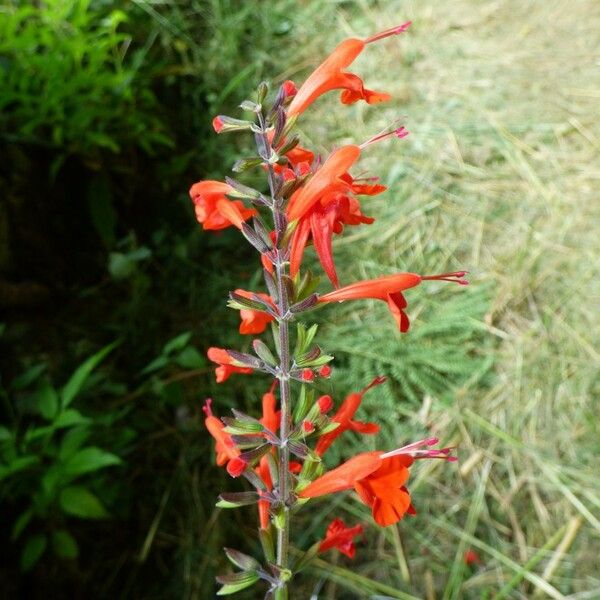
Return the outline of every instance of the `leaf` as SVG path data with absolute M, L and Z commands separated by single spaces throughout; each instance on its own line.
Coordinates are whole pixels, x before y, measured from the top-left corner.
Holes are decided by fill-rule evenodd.
M 187 346 L 175 359 L 175 361 L 180 367 L 188 369 L 197 369 L 206 365 L 206 361 L 203 355 L 200 354 L 197 349 L 192 346 Z
M 68 410 L 61 412 L 57 417 L 53 424 L 54 428 L 62 428 L 71 427 L 75 425 L 79 425 L 86 424 L 90 422 L 89 418 L 84 416 L 78 411 L 74 409 L 68 409 Z
M 67 408 L 75 398 L 80 391 L 85 382 L 95 367 L 117 346 L 119 342 L 113 342 L 103 348 L 98 352 L 89 358 L 78 367 L 62 390 L 62 404 L 63 408 Z
M 34 514 L 31 508 L 23 512 L 16 520 L 13 526 L 11 533 L 11 540 L 14 541 L 19 538 L 23 531 L 27 526 L 31 520 Z
M 51 420 L 55 417 L 59 404 L 59 399 L 56 390 L 45 380 L 40 386 L 35 397 L 40 414 L 47 420 Z
M 254 571 L 246 571 L 248 572 L 237 573 L 229 575 L 217 576 L 216 580 L 223 585 L 217 594 L 219 596 L 232 594 L 251 586 L 259 580 L 259 575 Z
M 110 515 L 95 495 L 85 488 L 80 486 L 71 486 L 62 490 L 59 499 L 59 503 L 63 511 L 68 514 L 74 516 L 87 519 L 97 519 L 110 517 Z
M 46 369 L 46 364 L 41 363 L 33 366 L 28 369 L 12 381 L 11 387 L 16 390 L 21 390 L 27 387 L 41 375 Z
M 21 569 L 25 572 L 30 571 L 37 563 L 42 556 L 47 546 L 47 537 L 43 534 L 38 534 L 28 539 L 27 543 L 21 555 Z
M 181 350 L 187 345 L 190 340 L 192 335 L 192 331 L 186 331 L 173 338 L 166 343 L 163 348 L 163 354 L 167 355 L 174 351 Z
M 79 553 L 77 542 L 67 530 L 58 530 L 53 532 L 52 537 L 53 548 L 58 556 L 67 559 L 76 559 Z
M 148 374 L 154 371 L 159 370 L 169 365 L 169 358 L 164 355 L 160 355 L 151 361 L 141 372 L 142 375 Z
M 77 477 L 83 474 L 95 471 L 113 465 L 121 464 L 121 459 L 117 456 L 109 452 L 107 452 L 97 447 L 90 446 L 82 449 L 63 463 L 62 469 L 66 476 L 71 477 Z
M 66 432 L 63 437 L 60 445 L 59 454 L 59 458 L 63 460 L 67 458 L 80 448 L 82 444 L 86 441 L 91 434 L 90 430 L 86 427 L 74 427 L 74 428 Z

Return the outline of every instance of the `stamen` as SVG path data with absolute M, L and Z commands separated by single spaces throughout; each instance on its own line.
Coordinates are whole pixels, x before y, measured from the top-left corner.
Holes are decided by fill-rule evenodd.
M 383 376 L 379 376 L 375 378 L 374 378 L 372 382 L 361 391 L 361 394 L 365 394 L 367 391 L 376 386 L 384 383 L 387 381 L 387 377 Z
M 458 271 L 456 272 L 444 273 L 439 275 L 423 276 L 420 278 L 423 280 L 430 280 L 447 281 L 457 283 L 460 285 L 467 285 L 470 283 L 465 279 L 461 279 L 468 274 L 468 271 Z
M 434 458 L 444 459 L 450 462 L 454 462 L 458 459 L 450 454 L 453 448 L 449 447 L 440 449 L 423 449 L 423 447 L 435 445 L 440 442 L 438 438 L 428 438 L 407 445 L 401 448 L 383 454 L 379 457 L 382 459 L 390 458 L 396 456 L 405 455 L 410 456 L 415 459 Z
M 366 44 L 374 42 L 385 38 L 390 36 L 395 35 L 402 33 L 408 29 L 413 21 L 409 21 L 393 28 L 388 29 L 378 33 L 366 39 L 365 42 Z
M 387 131 L 386 132 L 387 128 L 381 132 L 360 145 L 359 144 L 359 148 L 363 149 L 368 146 L 374 143 L 382 140 L 392 136 L 395 136 L 401 139 L 405 137 L 409 134 L 408 130 L 403 126 L 391 131 Z

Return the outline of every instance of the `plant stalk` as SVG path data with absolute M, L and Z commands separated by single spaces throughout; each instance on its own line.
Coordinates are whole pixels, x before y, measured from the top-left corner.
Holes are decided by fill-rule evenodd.
M 280 387 L 280 404 L 281 418 L 279 435 L 280 439 L 278 466 L 278 486 L 277 495 L 281 503 L 279 508 L 282 512 L 282 519 L 278 521 L 277 536 L 277 549 L 276 554 L 277 566 L 281 569 L 288 569 L 289 561 L 289 539 L 290 521 L 289 506 L 290 484 L 289 462 L 290 456 L 288 444 L 288 439 L 290 428 L 290 370 L 291 364 L 289 326 L 289 314 L 290 302 L 284 280 L 287 275 L 287 264 L 286 248 L 277 250 L 277 258 L 274 264 L 278 295 L 278 303 L 279 315 L 278 319 L 280 361 L 277 375 Z M 279 230 L 284 219 L 279 218 L 284 211 L 275 193 L 276 186 L 274 169 L 272 164 L 268 164 L 267 168 L 272 210 L 276 239 L 281 240 L 285 232 Z M 280 581 L 279 586 L 274 591 L 275 600 L 288 600 L 288 590 L 287 581 Z M 268 138 L 264 116 L 261 110 L 258 114 L 258 120 L 262 131 L 261 136 L 266 146 L 272 152 L 272 146 Z

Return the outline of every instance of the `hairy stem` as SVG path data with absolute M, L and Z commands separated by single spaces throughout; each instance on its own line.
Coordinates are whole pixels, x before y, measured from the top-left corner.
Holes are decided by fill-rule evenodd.
M 277 258 L 274 263 L 277 286 L 279 315 L 278 319 L 280 360 L 277 377 L 280 383 L 280 408 L 281 412 L 280 435 L 281 444 L 279 450 L 278 473 L 278 487 L 276 491 L 281 503 L 279 509 L 282 515 L 282 519 L 278 520 L 276 565 L 281 569 L 288 569 L 289 563 L 289 533 L 290 525 L 289 506 L 290 484 L 288 439 L 290 428 L 290 370 L 291 364 L 289 326 L 289 314 L 290 302 L 284 280 L 287 275 L 287 254 L 285 248 L 278 248 L 277 253 Z M 283 211 L 280 202 L 275 193 L 276 185 L 274 168 L 272 164 L 268 164 L 267 170 L 271 197 L 271 203 L 276 239 L 281 240 L 285 232 L 280 230 L 284 226 Z M 265 119 L 261 111 L 258 115 L 258 120 L 262 131 L 261 136 L 265 145 L 272 151 L 272 147 L 267 135 Z M 287 600 L 288 595 L 287 581 L 280 581 L 280 585 L 275 591 L 275 600 Z

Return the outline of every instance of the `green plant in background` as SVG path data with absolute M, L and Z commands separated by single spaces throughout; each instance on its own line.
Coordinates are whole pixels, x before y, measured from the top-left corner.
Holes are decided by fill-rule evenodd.
M 111 516 L 102 501 L 89 486 L 99 481 L 100 472 L 109 467 L 121 464 L 121 459 L 116 455 L 88 442 L 98 429 L 98 423 L 85 415 L 73 406 L 96 366 L 115 348 L 116 344 L 111 344 L 90 357 L 77 368 L 65 385 L 57 390 L 44 375 L 45 365 L 41 363 L 30 368 L 12 382 L 8 388 L 0 390 L 13 415 L 13 424 L 0 427 L 0 480 L 2 484 L 1 501 L 20 506 L 21 511 L 12 528 L 12 541 L 24 538 L 21 559 L 21 569 L 28 571 L 37 564 L 49 545 L 57 556 L 68 559 L 76 558 L 79 552 L 77 541 L 69 530 L 69 522 L 73 517 L 83 519 L 101 519 Z
M 0 115 L 0 133 L 11 141 L 30 142 L 59 149 L 54 168 L 58 167 L 68 154 L 79 154 L 93 161 L 100 149 L 118 153 L 124 145 L 134 142 L 148 152 L 161 145 L 173 145 L 163 123 L 157 115 L 157 101 L 149 87 L 136 84 L 144 57 L 143 51 L 128 52 L 132 36 L 118 31 L 129 16 L 122 10 L 100 10 L 89 0 L 45 0 L 40 6 L 18 1 L 5 4 L 0 22 Z

